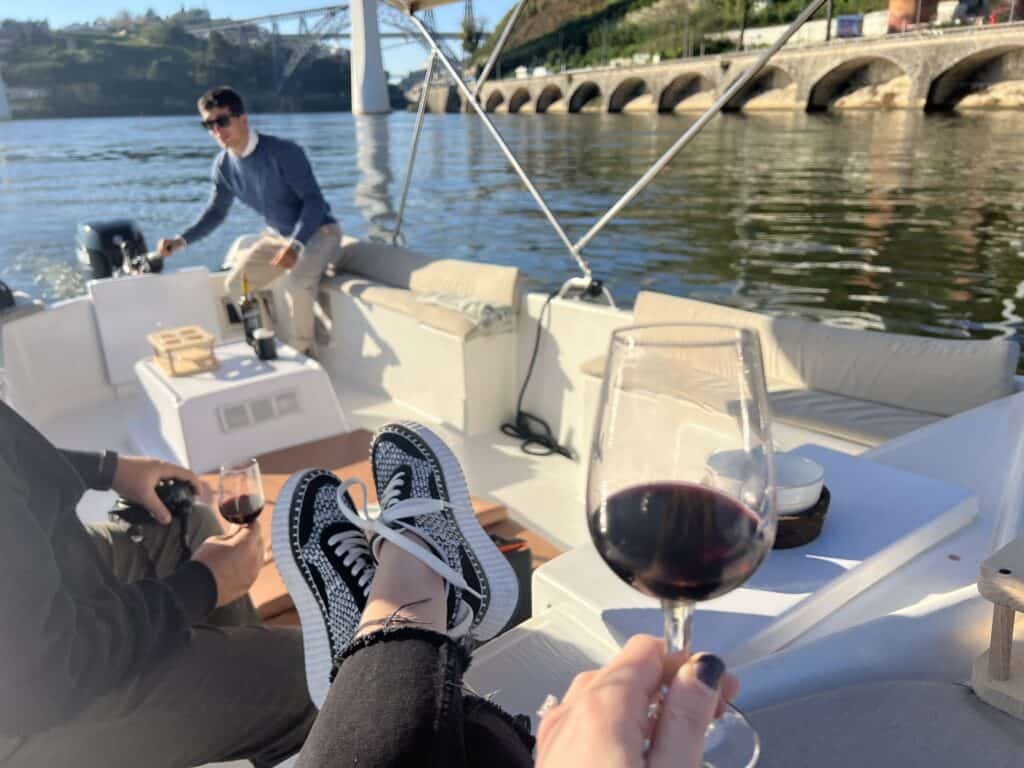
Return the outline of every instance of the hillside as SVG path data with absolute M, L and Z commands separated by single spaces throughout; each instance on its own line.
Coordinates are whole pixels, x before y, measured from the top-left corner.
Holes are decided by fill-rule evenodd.
M 705 38 L 709 33 L 741 27 L 747 3 L 747 26 L 767 25 L 793 20 L 808 0 L 773 0 L 755 5 L 751 0 L 529 0 L 514 29 L 500 63 L 500 71 L 506 73 L 519 66 L 575 67 L 596 65 L 637 53 L 659 53 L 665 58 L 720 50 L 725 43 Z M 888 0 L 835 0 L 835 14 L 858 13 L 888 7 Z M 477 54 L 476 61 L 485 60 L 509 18 L 507 14 Z

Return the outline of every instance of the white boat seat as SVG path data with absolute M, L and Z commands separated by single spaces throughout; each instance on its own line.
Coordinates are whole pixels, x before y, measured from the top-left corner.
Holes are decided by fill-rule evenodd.
M 993 768 L 1018 768 L 1024 756 L 1024 723 L 980 701 L 967 686 L 944 683 L 897 681 L 846 687 L 747 713 L 762 740 L 761 768 L 864 768 L 936 768 L 970 766 Z
M 134 368 L 135 362 L 152 353 L 146 335 L 160 329 L 191 325 L 199 325 L 214 335 L 220 342 L 221 325 L 218 313 L 219 305 L 211 289 L 209 272 L 204 266 L 155 275 L 147 275 L 92 281 L 88 284 L 110 383 L 119 390 L 137 386 Z
M 707 323 L 755 329 L 759 334 L 768 389 L 774 417 L 781 422 L 865 446 L 875 446 L 938 420 L 1014 393 L 1014 374 L 1019 357 L 1019 345 L 1006 340 L 968 341 L 924 338 L 854 330 L 791 318 L 779 318 L 648 291 L 639 293 L 633 316 L 637 325 L 664 323 Z M 605 357 L 587 360 L 581 371 L 591 377 L 603 377 Z

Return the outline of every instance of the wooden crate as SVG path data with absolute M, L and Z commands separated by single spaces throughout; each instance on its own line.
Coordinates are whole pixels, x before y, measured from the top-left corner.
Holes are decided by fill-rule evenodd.
M 216 369 L 219 364 L 214 352 L 215 337 L 199 326 L 183 326 L 183 327 L 168 329 L 149 334 L 147 338 L 154 352 L 154 360 L 168 376 L 176 377 L 185 376 Z

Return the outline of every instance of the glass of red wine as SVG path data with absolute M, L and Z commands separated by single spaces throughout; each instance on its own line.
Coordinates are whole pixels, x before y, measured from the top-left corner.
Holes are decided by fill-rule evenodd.
M 256 459 L 248 459 L 241 462 L 221 467 L 219 478 L 218 503 L 220 513 L 228 522 L 240 525 L 249 525 L 260 515 L 264 506 L 264 497 L 260 469 Z
M 679 324 L 630 327 L 616 331 L 612 336 L 590 460 L 587 489 L 588 527 L 601 557 L 620 578 L 643 593 L 660 599 L 665 616 L 665 635 L 668 652 L 689 654 L 694 604 L 734 590 L 752 575 L 771 548 L 775 534 L 775 494 L 769 416 L 760 345 L 756 332 L 720 326 Z M 760 749 L 758 736 L 739 710 L 731 708 L 706 734 L 704 765 L 719 768 L 756 765 Z

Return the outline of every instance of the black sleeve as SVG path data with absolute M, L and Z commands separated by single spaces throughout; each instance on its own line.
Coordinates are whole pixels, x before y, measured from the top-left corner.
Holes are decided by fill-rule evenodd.
M 118 454 L 113 451 L 105 451 L 101 453 L 61 450 L 61 454 L 70 462 L 87 487 L 94 490 L 105 491 L 111 488 L 118 462 Z
M 201 620 L 216 601 L 216 585 L 212 574 L 201 562 L 188 562 L 167 580 L 144 579 L 131 584 L 99 583 L 88 589 L 67 583 L 52 542 L 53 532 L 44 529 L 32 509 L 32 495 L 10 466 L 0 460 L 0 585 L 0 660 L 0 725 L 8 733 L 33 733 L 66 720 L 100 696 L 182 648 L 188 642 L 191 624 Z

